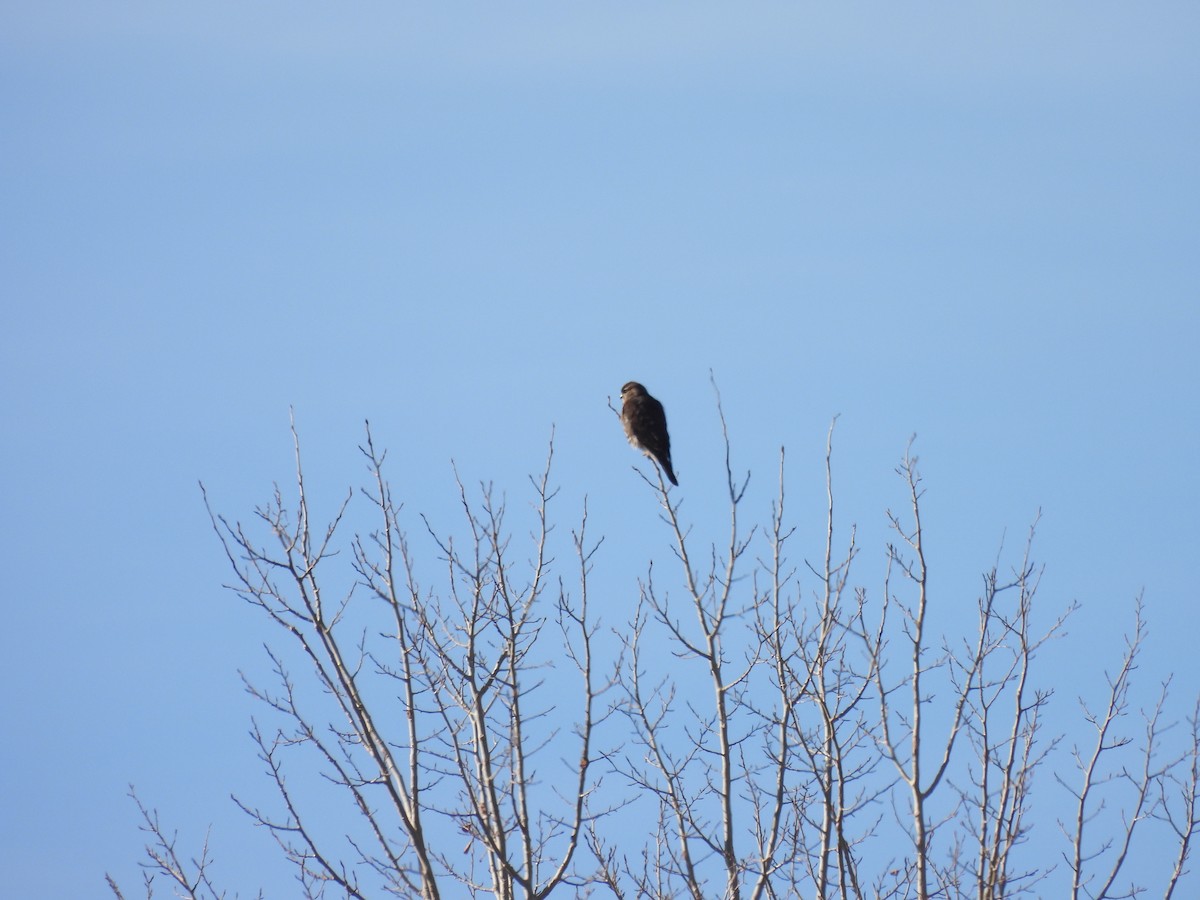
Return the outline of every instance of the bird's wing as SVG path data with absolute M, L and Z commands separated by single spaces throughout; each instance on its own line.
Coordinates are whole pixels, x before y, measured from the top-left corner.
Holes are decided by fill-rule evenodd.
M 661 458 L 669 458 L 669 438 L 665 413 L 662 404 L 652 397 L 646 396 L 638 405 L 636 426 L 640 439 L 647 450 Z

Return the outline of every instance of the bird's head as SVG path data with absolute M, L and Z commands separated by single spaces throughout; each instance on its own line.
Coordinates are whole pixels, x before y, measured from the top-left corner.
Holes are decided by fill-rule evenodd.
M 621 398 L 624 399 L 628 397 L 642 396 L 646 394 L 645 387 L 636 381 L 631 381 L 624 384 L 621 390 Z

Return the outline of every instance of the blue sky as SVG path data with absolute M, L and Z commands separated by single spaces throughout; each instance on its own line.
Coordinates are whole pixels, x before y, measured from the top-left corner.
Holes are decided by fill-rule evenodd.
M 452 458 L 468 481 L 494 480 L 518 506 L 554 427 L 564 518 L 587 498 L 614 570 L 635 573 L 668 545 L 606 400 L 636 377 L 666 404 L 686 509 L 705 528 L 721 516 L 721 459 L 708 371 L 720 382 L 738 467 L 753 469 L 752 509 L 765 520 L 781 444 L 803 532 L 819 552 L 824 432 L 835 413 L 840 507 L 867 539 L 859 578 L 878 586 L 884 509 L 905 499 L 892 470 L 914 432 L 927 480 L 930 539 L 948 600 L 969 603 L 1004 534 L 1013 544 L 1039 511 L 1046 610 L 1082 603 L 1047 678 L 1073 692 L 1097 681 L 1086 667 L 1117 651 L 1134 595 L 1144 589 L 1151 632 L 1143 686 L 1174 672 L 1181 699 L 1200 685 L 1194 652 L 1200 456 L 1200 175 L 1200 11 L 1194 4 L 1006 3 L 979 7 L 749 4 L 447 6 L 287 4 L 70 4 L 48 1 L 0 13 L 0 375 L 3 379 L 0 497 L 5 621 L 0 892 L 8 896 L 100 896 L 105 869 L 133 885 L 140 842 L 128 782 L 192 839 L 211 821 L 226 876 L 245 891 L 271 876 L 229 792 L 268 794 L 245 733 L 252 709 L 236 670 L 258 664 L 269 631 L 220 586 L 228 577 L 196 488 L 203 479 L 219 511 L 242 518 L 290 473 L 288 409 L 294 407 L 313 482 L 329 501 L 361 477 L 362 420 L 391 451 L 395 489 L 414 510 L 452 516 Z

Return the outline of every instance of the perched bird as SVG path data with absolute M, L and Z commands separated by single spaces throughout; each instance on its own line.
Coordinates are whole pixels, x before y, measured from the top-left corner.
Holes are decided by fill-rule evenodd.
M 641 383 L 630 381 L 621 388 L 622 401 L 621 420 L 629 442 L 655 461 L 661 467 L 672 484 L 679 486 L 671 464 L 670 441 L 664 408 L 660 402 L 649 394 Z

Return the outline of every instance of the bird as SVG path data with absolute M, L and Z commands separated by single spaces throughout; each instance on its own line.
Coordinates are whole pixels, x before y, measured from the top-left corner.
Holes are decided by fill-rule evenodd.
M 679 485 L 672 467 L 669 436 L 664 408 L 660 402 L 648 393 L 643 385 L 631 380 L 621 388 L 622 407 L 620 417 L 630 444 L 642 451 L 661 467 L 672 484 Z

